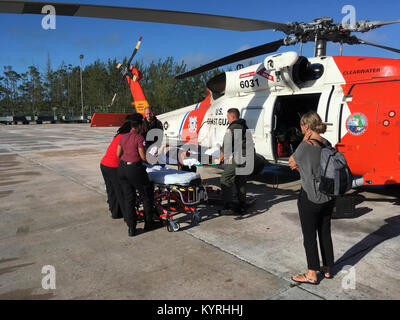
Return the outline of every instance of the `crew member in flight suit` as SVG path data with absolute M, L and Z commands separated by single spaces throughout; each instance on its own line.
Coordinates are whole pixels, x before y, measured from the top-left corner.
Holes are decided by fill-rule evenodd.
M 248 128 L 245 120 L 240 118 L 239 110 L 235 108 L 230 108 L 227 113 L 227 117 L 229 125 L 226 133 L 224 137 L 224 142 L 220 154 L 219 163 L 225 162 L 226 165 L 220 179 L 222 195 L 223 207 L 218 213 L 222 214 L 233 211 L 242 215 L 246 213 L 246 187 L 247 175 L 238 175 L 235 170 L 240 167 L 244 167 L 246 163 L 237 164 L 233 155 L 235 153 L 241 153 L 241 157 L 246 157 L 246 131 Z M 242 134 L 238 136 L 241 140 L 241 150 L 235 150 L 234 136 L 234 130 L 241 130 Z M 239 205 L 235 207 L 232 203 L 232 190 L 234 184 L 236 186 Z M 228 142 L 232 147 L 231 151 L 230 149 L 225 147 Z M 254 145 L 251 140 L 251 144 L 254 151 Z M 223 152 L 227 152 L 230 151 L 228 155 Z
M 145 141 L 143 137 L 140 133 L 142 128 L 142 122 L 139 119 L 131 121 L 131 128 L 130 132 L 122 136 L 119 142 L 117 152 L 117 156 L 121 158 L 118 169 L 118 175 L 123 192 L 125 201 L 124 217 L 129 229 L 128 235 L 133 237 L 136 233 L 137 216 L 136 209 L 136 189 L 141 194 L 143 201 L 145 223 L 144 230 L 147 231 L 153 228 L 152 217 L 153 217 L 154 193 L 154 188 L 152 183 L 149 179 L 146 168 L 143 164 L 146 160 L 145 145 Z

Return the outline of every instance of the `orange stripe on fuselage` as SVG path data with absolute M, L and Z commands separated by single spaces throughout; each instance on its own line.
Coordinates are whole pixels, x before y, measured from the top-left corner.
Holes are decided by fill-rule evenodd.
M 207 94 L 205 99 L 201 102 L 198 107 L 190 112 L 189 113 L 186 118 L 182 128 L 180 138 L 182 142 L 187 143 L 189 142 L 194 144 L 198 144 L 198 137 L 201 126 L 205 115 L 209 109 L 211 105 L 210 92 L 207 88 Z

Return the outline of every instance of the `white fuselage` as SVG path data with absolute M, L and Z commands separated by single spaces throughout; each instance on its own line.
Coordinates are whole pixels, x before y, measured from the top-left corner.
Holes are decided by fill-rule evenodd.
M 275 113 L 277 98 L 284 96 L 301 96 L 311 94 L 320 94 L 317 111 L 324 120 L 328 101 L 330 105 L 342 103 L 343 97 L 343 92 L 340 85 L 345 82 L 332 57 L 318 57 L 309 59 L 310 64 L 321 64 L 325 70 L 319 79 L 306 81 L 298 86 L 294 83 L 291 76 L 293 66 L 299 57 L 294 51 L 267 57 L 264 62 L 259 64 L 231 72 L 226 72 L 226 86 L 222 96 L 214 100 L 212 96 L 210 106 L 198 126 L 198 143 L 205 147 L 212 148 L 220 146 L 228 124 L 226 119 L 227 109 L 236 108 L 241 112 L 241 118 L 246 120 L 248 127 L 252 130 L 256 151 L 270 161 L 278 160 L 274 148 L 274 132 L 277 122 Z M 185 122 L 184 118 L 191 114 L 196 114 L 197 104 L 181 109 L 163 114 L 158 117 L 162 122 L 168 121 L 168 129 L 164 134 L 171 139 L 180 139 L 180 133 Z M 332 108 L 327 116 L 328 129 L 325 136 L 334 145 L 338 139 L 337 119 L 339 116 L 338 109 Z M 350 114 L 345 102 L 343 113 Z M 282 159 L 276 162 L 286 163 L 286 159 Z M 347 130 L 342 130 L 344 135 Z

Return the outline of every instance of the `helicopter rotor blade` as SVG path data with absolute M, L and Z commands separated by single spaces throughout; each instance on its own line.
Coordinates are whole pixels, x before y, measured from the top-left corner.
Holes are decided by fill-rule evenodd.
M 113 104 L 117 95 L 117 93 L 115 93 L 113 97 L 109 106 L 107 107 L 112 107 Z
M 250 58 L 269 53 L 277 51 L 284 43 L 284 38 L 276 41 L 265 44 L 242 51 L 236 53 L 222 58 L 211 62 L 189 71 L 175 76 L 175 79 L 182 79 L 188 77 L 193 76 L 206 71 L 222 66 Z
M 57 15 L 86 17 L 110 19 L 141 21 L 204 27 L 230 30 L 237 31 L 250 31 L 270 29 L 276 29 L 284 32 L 288 31 L 288 26 L 284 23 L 279 23 L 267 21 L 216 15 L 176 11 L 149 9 L 129 7 L 123 7 L 85 4 L 53 2 L 31 1 L 20 1 L 22 0 L 6 1 L 1 0 L 0 3 L 0 13 L 29 14 L 42 14 L 42 8 L 46 5 L 52 5 L 55 9 Z
M 400 53 L 400 49 L 398 49 L 386 46 L 381 45 L 368 42 L 364 40 L 360 39 L 357 38 L 358 41 L 357 44 L 363 44 L 380 48 L 394 52 L 399 53 Z
M 354 25 L 348 24 L 350 23 L 341 24 L 341 25 L 344 31 L 345 30 L 353 32 L 365 32 L 387 25 L 398 23 L 400 23 L 400 19 L 396 19 L 398 20 L 378 20 L 374 21 L 364 20 L 357 21 Z
M 127 63 L 128 69 L 130 65 L 130 64 L 137 52 L 140 46 L 142 39 L 142 37 L 140 37 L 138 42 L 132 54 Z
M 129 77 L 135 82 L 137 80 L 137 76 L 134 74 L 130 73 L 129 69 L 130 65 L 140 46 L 142 40 L 142 36 L 141 36 L 138 41 L 134 50 L 126 65 L 123 65 L 120 63 L 117 64 L 116 68 L 122 72 L 120 73 L 124 76 L 120 78 L 118 86 L 122 83 L 123 79 L 128 76 Z M 111 102 L 110 107 L 112 106 L 117 95 L 117 92 L 116 92 L 113 97 Z
M 367 23 L 371 25 L 371 26 L 378 27 L 391 24 L 400 23 L 400 19 L 396 19 L 394 20 L 386 20 L 370 21 Z

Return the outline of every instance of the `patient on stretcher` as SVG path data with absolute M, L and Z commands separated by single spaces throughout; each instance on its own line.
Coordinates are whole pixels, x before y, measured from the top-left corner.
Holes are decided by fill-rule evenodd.
M 148 174 L 149 178 L 154 184 L 169 185 L 182 185 L 180 186 L 190 185 L 192 181 L 197 180 L 195 179 L 200 179 L 200 174 L 194 172 L 190 172 L 179 170 L 172 169 L 164 167 L 160 165 L 156 165 L 152 166 L 148 165 L 146 170 Z
M 194 166 L 201 164 L 197 150 L 197 146 L 186 147 L 185 149 L 181 147 L 173 146 L 165 144 L 158 148 L 155 146 L 150 148 L 148 152 L 150 160 L 149 162 L 153 164 L 157 164 L 164 165 L 168 164 L 173 165 L 178 165 L 178 167 L 187 167 L 190 169 Z

